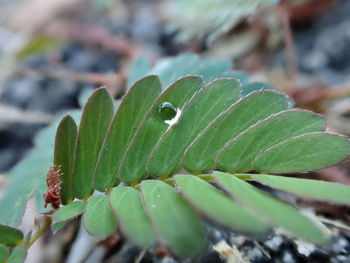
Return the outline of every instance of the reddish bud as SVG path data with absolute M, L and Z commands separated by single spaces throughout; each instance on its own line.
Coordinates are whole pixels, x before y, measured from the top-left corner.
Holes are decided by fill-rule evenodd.
M 46 178 L 48 188 L 47 192 L 44 195 L 45 202 L 45 206 L 46 208 L 48 204 L 52 204 L 53 209 L 58 209 L 60 205 L 61 202 L 60 197 L 61 183 L 62 183 L 61 179 L 61 175 L 60 171 L 57 167 L 53 166 L 51 166 L 47 174 L 47 180 Z

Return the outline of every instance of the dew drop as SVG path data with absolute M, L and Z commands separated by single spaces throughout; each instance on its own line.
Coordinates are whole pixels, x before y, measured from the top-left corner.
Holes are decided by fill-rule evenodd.
M 159 111 L 161 118 L 164 122 L 170 126 L 176 123 L 178 120 L 181 114 L 181 110 L 177 108 L 172 104 L 168 102 L 163 102 L 159 107 Z

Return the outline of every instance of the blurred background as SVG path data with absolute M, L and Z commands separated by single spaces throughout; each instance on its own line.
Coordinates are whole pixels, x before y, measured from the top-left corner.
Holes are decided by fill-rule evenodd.
M 120 98 L 125 90 L 131 63 L 140 57 L 148 57 L 153 64 L 165 57 L 191 52 L 210 59 L 227 59 L 233 62 L 233 69 L 247 72 L 252 80 L 265 82 L 290 95 L 297 106 L 324 114 L 331 130 L 350 136 L 350 0 L 222 0 L 218 1 L 204 0 L 180 0 L 176 1 L 134 0 L 0 0 L 0 198 L 8 182 L 12 168 L 29 153 L 34 144 L 34 137 L 38 131 L 51 123 L 57 115 L 72 109 L 80 108 L 80 100 L 93 89 L 105 86 L 115 98 Z M 349 165 L 345 163 L 340 166 L 326 169 L 318 174 L 321 179 L 350 184 Z M 29 256 L 27 262 L 61 262 L 59 258 L 44 256 L 43 245 L 37 244 L 37 252 Z M 319 207 L 329 213 L 337 214 L 339 208 Z M 328 261 L 262 261 L 267 262 L 332 262 Z M 346 236 L 346 246 L 350 254 L 350 241 Z M 206 262 L 221 262 L 216 257 Z M 131 259 L 117 262 L 135 262 Z

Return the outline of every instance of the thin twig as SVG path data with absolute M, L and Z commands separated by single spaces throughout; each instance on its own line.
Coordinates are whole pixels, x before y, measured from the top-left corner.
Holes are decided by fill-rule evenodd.
M 20 74 L 32 76 L 37 76 L 47 78 L 61 79 L 65 80 L 78 81 L 90 83 L 102 86 L 105 86 L 114 97 L 120 94 L 122 91 L 123 84 L 124 84 L 126 79 L 125 72 L 121 71 L 117 73 L 110 73 L 106 74 L 96 73 L 81 73 L 69 71 L 61 69 L 60 70 L 48 71 L 38 70 L 26 68 L 21 69 L 17 70 L 16 74 Z
M 282 22 L 283 30 L 284 40 L 286 47 L 287 72 L 290 79 L 296 84 L 297 82 L 297 78 L 299 70 L 298 69 L 297 57 L 296 55 L 292 31 L 290 25 L 290 17 L 288 11 L 284 5 L 280 4 L 278 7 L 278 11 Z M 292 88 L 296 88 L 296 85 L 292 85 L 295 86 Z
M 134 57 L 137 52 L 136 46 L 121 36 L 119 36 L 112 34 L 101 27 L 90 25 L 78 23 L 74 21 L 60 19 L 62 20 L 56 20 L 50 24 L 46 27 L 43 33 L 46 35 L 61 38 L 67 39 L 71 41 L 73 40 L 85 43 L 86 44 L 99 47 L 105 50 L 111 51 L 130 58 Z
M 350 231 L 350 226 L 347 225 L 341 222 L 333 220 L 318 216 L 318 217 L 320 220 L 322 222 L 326 224 L 331 225 L 344 230 L 349 231 Z
M 135 261 L 135 263 L 140 263 L 144 256 L 148 248 L 148 246 L 144 247 Z
M 328 91 L 326 95 L 323 97 L 326 99 L 333 99 L 345 97 L 350 97 L 350 85 L 347 83 L 346 85 L 342 85 L 342 86 L 338 88 L 334 87 Z
M 29 249 L 44 233 L 50 228 L 52 221 L 51 217 L 47 215 L 44 215 L 43 225 L 42 223 L 41 227 L 40 225 L 36 233 L 31 237 L 30 241 L 26 244 L 26 248 Z
M 271 259 L 271 256 L 267 250 L 263 247 L 256 241 L 254 241 L 254 243 L 260 250 L 268 259 Z

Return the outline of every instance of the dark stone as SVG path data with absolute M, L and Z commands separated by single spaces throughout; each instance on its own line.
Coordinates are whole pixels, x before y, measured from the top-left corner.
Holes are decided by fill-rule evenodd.
M 325 251 L 320 249 L 316 249 L 316 250 L 312 252 L 308 258 L 308 263 L 329 262 L 330 258 L 330 254 Z
M 0 172 L 5 172 L 9 170 L 15 164 L 20 160 L 25 157 L 25 155 L 32 146 L 32 139 L 34 135 L 39 129 L 43 127 L 43 125 L 31 125 L 16 125 L 7 129 L 0 130 Z
M 204 256 L 201 260 L 196 262 L 197 263 L 225 263 L 225 262 L 216 251 L 211 251 L 211 252 Z

